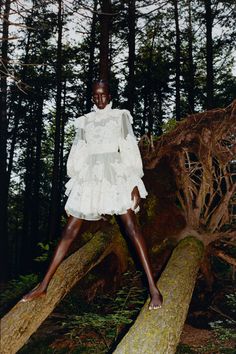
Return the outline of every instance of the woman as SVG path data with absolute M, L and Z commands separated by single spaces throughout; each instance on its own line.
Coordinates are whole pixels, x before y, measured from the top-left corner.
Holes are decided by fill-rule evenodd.
M 131 126 L 132 120 L 130 113 L 126 110 L 112 109 L 110 99 L 108 83 L 102 80 L 94 83 L 93 90 L 94 111 L 75 120 L 76 134 L 67 162 L 67 172 L 70 179 L 66 185 L 66 194 L 68 198 L 65 209 L 69 217 L 66 225 L 63 230 L 61 239 L 57 247 L 46 275 L 39 285 L 22 298 L 23 302 L 30 301 L 46 294 L 47 287 L 53 275 L 65 256 L 71 244 L 78 234 L 83 220 L 99 220 L 106 214 L 117 214 L 134 246 L 147 276 L 151 300 L 149 304 L 149 310 L 160 308 L 163 301 L 162 296 L 154 281 L 145 241 L 136 220 L 135 214 L 139 209 L 140 198 L 146 198 L 147 192 L 141 178 L 143 176 L 142 161 L 135 137 Z

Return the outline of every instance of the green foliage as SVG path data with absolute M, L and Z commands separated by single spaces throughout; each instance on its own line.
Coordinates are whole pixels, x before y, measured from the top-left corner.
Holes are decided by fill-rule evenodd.
M 236 340 L 235 326 L 234 328 L 236 322 L 232 320 L 228 319 L 224 319 L 226 320 L 221 320 L 215 321 L 210 323 L 211 327 L 212 328 L 219 339 L 220 341 L 224 342 L 231 339 L 234 340 Z
M 205 353 L 209 354 L 211 353 L 230 354 L 234 354 L 235 350 L 227 346 L 227 342 L 232 342 L 236 341 L 236 337 L 235 328 L 236 321 L 234 319 L 223 317 L 223 319 L 214 321 L 210 323 L 210 325 L 216 338 L 214 341 L 210 340 L 204 347 L 192 348 L 184 344 L 181 344 L 178 346 L 176 354 L 193 353 Z M 231 293 L 226 295 L 226 301 L 225 305 L 230 307 L 231 314 L 236 312 L 236 294 Z
M 191 347 L 185 344 L 179 344 L 176 351 L 176 354 L 192 354 L 196 353 Z
M 42 341 L 42 340 L 40 341 L 34 341 L 25 347 L 24 347 L 17 353 L 22 354 L 51 354 L 55 353 L 55 351 L 54 349 L 49 347 L 48 344 L 48 340 L 46 341 Z M 66 353 L 65 351 L 61 351 L 61 350 L 56 352 L 57 354 L 61 354 Z
M 65 330 L 66 328 L 66 334 L 71 338 L 78 339 L 82 333 L 91 332 L 95 331 L 108 349 L 110 344 L 116 340 L 120 330 L 126 326 L 131 324 L 138 313 L 144 302 L 147 295 L 146 290 L 142 288 L 138 288 L 135 284 L 140 278 L 140 272 L 133 273 L 127 271 L 124 275 L 126 283 L 123 286 L 115 295 L 103 295 L 96 299 L 96 301 L 88 305 L 81 303 L 76 305 L 78 314 L 75 314 L 76 309 L 70 302 L 70 305 L 74 311 L 71 315 L 67 315 L 65 320 L 62 325 Z
M 49 259 L 50 251 L 50 243 L 46 243 L 40 242 L 37 244 L 39 246 L 41 253 L 42 254 L 34 259 L 37 262 L 44 262 L 48 260 Z
M 178 123 L 178 122 L 173 118 L 166 120 L 162 125 L 163 134 L 165 134 L 171 132 L 173 130 L 177 127 Z
M 37 284 L 38 280 L 39 280 L 37 275 L 35 274 L 31 274 L 27 275 L 22 275 L 17 279 L 16 279 L 9 281 L 5 289 L 1 294 L 0 292 L 0 305 L 1 309 L 3 309 L 8 305 L 15 301 L 20 297 L 26 293 Z
M 231 294 L 227 294 L 226 297 L 226 302 L 230 307 L 231 311 L 234 313 L 236 313 L 236 294 L 234 293 L 229 293 Z
M 235 326 L 236 322 L 233 318 L 225 318 L 222 320 L 218 320 L 210 323 L 212 329 L 213 329 L 220 341 L 235 340 L 236 340 Z M 232 314 L 236 314 L 236 294 L 234 293 L 229 293 L 231 294 L 226 294 L 226 306 L 228 305 Z
M 83 242 L 87 243 L 88 242 L 93 238 L 94 234 L 91 232 L 85 232 L 81 235 Z

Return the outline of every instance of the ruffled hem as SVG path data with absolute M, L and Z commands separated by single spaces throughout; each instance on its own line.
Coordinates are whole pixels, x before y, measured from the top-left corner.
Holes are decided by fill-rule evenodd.
M 77 178 L 73 178 L 68 181 L 67 186 L 66 194 L 68 197 L 65 207 L 67 214 L 83 219 L 90 220 L 97 220 L 101 219 L 102 215 L 108 214 L 111 215 L 121 215 L 126 213 L 128 209 L 132 209 L 136 214 L 139 210 L 139 205 L 135 210 L 133 207 L 134 202 L 131 198 L 131 193 L 134 187 L 138 187 L 141 198 L 146 198 L 147 192 L 141 178 L 131 178 L 127 180 L 120 178 L 118 184 L 112 185 L 106 180 L 99 182 L 79 182 Z
M 67 183 L 65 193 L 68 197 L 65 207 L 67 214 L 86 220 L 97 220 L 101 219 L 102 215 L 119 215 L 127 213 L 127 209 L 133 209 L 134 201 L 131 200 L 131 192 L 136 185 L 142 198 L 147 197 L 147 192 L 142 180 L 140 171 L 129 166 L 123 163 L 119 152 L 112 152 L 110 153 L 102 153 L 92 154 L 88 156 L 85 163 L 83 164 L 83 168 L 76 172 Z M 136 214 L 139 210 L 138 206 L 134 211 Z

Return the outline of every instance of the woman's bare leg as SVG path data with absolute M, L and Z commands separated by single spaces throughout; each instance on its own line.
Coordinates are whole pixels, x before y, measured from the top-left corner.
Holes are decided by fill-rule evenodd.
M 41 296 L 45 295 L 49 283 L 54 274 L 58 267 L 61 263 L 66 255 L 68 250 L 72 243 L 75 239 L 78 234 L 83 221 L 84 220 L 71 216 L 70 216 L 67 223 L 64 228 L 62 232 L 62 236 L 54 253 L 52 260 L 44 278 L 40 284 L 21 299 L 22 303 L 23 302 L 29 301 Z
M 163 300 L 162 296 L 154 281 L 153 274 L 146 244 L 145 240 L 137 223 L 136 217 L 134 212 L 130 208 L 126 214 L 119 216 L 125 228 L 125 230 L 135 247 L 136 250 L 145 272 L 147 276 L 151 298 L 149 305 L 149 309 L 155 309 L 161 307 Z

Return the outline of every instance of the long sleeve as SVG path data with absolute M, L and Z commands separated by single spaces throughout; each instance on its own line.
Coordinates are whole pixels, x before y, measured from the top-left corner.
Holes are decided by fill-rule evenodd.
M 133 187 L 137 186 L 140 192 L 140 196 L 144 198 L 147 194 L 145 187 L 141 179 L 144 175 L 143 170 L 143 166 L 141 156 L 136 138 L 133 132 L 132 126 L 133 120 L 131 115 L 129 111 L 123 110 L 122 114 L 121 123 L 121 135 L 119 141 L 119 148 L 121 156 L 122 161 L 126 167 L 130 172 L 130 176 L 133 186 Z
M 84 123 L 84 116 L 81 117 L 76 119 L 74 125 L 74 126 L 76 130 L 76 134 L 67 159 L 67 175 L 71 178 L 66 184 L 66 195 L 68 195 L 73 185 L 74 181 L 75 178 L 78 173 L 83 167 L 83 165 L 87 157 L 87 145 L 85 136 Z

